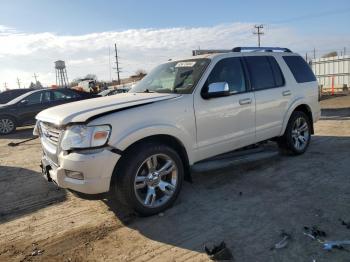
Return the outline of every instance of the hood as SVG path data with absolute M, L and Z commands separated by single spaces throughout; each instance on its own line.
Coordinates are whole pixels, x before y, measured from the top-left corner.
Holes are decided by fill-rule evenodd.
M 41 112 L 36 117 L 37 120 L 48 122 L 60 126 L 66 125 L 72 123 L 86 122 L 100 116 L 133 107 L 170 99 L 180 96 L 176 94 L 152 93 L 125 93 L 111 96 L 96 98 L 74 102 L 58 106 L 52 107 Z

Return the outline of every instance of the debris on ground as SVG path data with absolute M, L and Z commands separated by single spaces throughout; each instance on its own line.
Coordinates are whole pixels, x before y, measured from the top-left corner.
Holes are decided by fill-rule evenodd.
M 8 146 L 13 147 L 17 146 L 23 143 L 27 143 L 26 142 L 34 140 L 38 138 L 39 137 L 31 137 L 33 138 L 26 139 L 22 141 L 18 142 L 12 142 L 8 143 Z
M 320 237 L 326 237 L 327 235 L 325 231 L 321 230 L 316 226 L 313 226 L 310 228 L 306 226 L 304 226 L 304 230 L 305 230 L 304 234 L 306 235 L 310 235 L 315 239 L 319 238 Z
M 38 244 L 36 243 L 32 243 L 32 247 L 33 247 L 31 254 L 31 256 L 35 256 L 40 255 L 44 252 L 44 250 L 38 249 Z
M 206 246 L 205 244 L 204 248 L 206 253 L 209 257 L 211 260 L 218 261 L 228 261 L 233 259 L 233 256 L 230 250 L 226 247 L 226 244 L 223 240 L 219 245 L 215 245 L 211 248 Z
M 323 244 L 324 251 L 325 250 L 331 251 L 333 249 L 339 249 L 344 250 L 349 252 L 350 251 L 346 249 L 345 250 L 344 245 L 350 245 L 350 240 L 346 240 L 342 241 L 328 241 Z
M 159 217 L 163 217 L 165 215 L 163 214 L 165 213 L 162 212 L 158 213 L 158 215 Z
M 350 229 L 350 221 L 348 222 L 345 221 L 341 219 L 338 220 L 342 223 L 340 224 L 344 226 L 348 229 Z
M 241 192 L 239 192 L 239 196 L 242 196 L 244 194 Z
M 282 239 L 272 247 L 271 246 L 270 250 L 279 249 L 285 248 L 288 244 L 289 240 L 291 239 L 291 235 L 283 231 L 282 232 L 280 235 L 280 236 Z

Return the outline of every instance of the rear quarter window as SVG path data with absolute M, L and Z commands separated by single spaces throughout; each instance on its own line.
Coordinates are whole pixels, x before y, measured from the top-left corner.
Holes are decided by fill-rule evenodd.
M 311 82 L 316 81 L 316 78 L 310 67 L 302 57 L 298 56 L 283 56 L 283 58 L 293 75 L 296 81 L 299 83 Z
M 247 56 L 243 59 L 245 59 L 250 76 L 252 87 L 255 90 L 262 90 L 272 88 L 279 87 L 284 85 L 284 78 L 277 62 L 274 57 L 270 56 Z

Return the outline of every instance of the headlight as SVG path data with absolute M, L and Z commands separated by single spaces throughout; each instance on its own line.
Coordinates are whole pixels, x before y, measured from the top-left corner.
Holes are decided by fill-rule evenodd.
M 111 129 L 110 125 L 91 126 L 79 125 L 74 125 L 67 128 L 64 133 L 61 143 L 61 148 L 64 150 L 78 149 L 99 147 L 106 144 L 110 135 Z

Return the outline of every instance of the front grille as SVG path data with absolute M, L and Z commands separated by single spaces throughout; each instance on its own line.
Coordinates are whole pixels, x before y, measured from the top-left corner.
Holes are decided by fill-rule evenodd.
M 52 144 L 56 146 L 58 145 L 59 139 L 60 138 L 61 130 L 47 123 L 41 122 L 40 125 L 41 136 Z
M 60 129 L 52 124 L 45 122 L 40 122 L 39 127 L 40 136 L 43 152 L 46 157 L 55 164 L 58 165 L 58 156 L 60 149 L 59 145 L 60 137 L 63 132 L 63 129 Z

